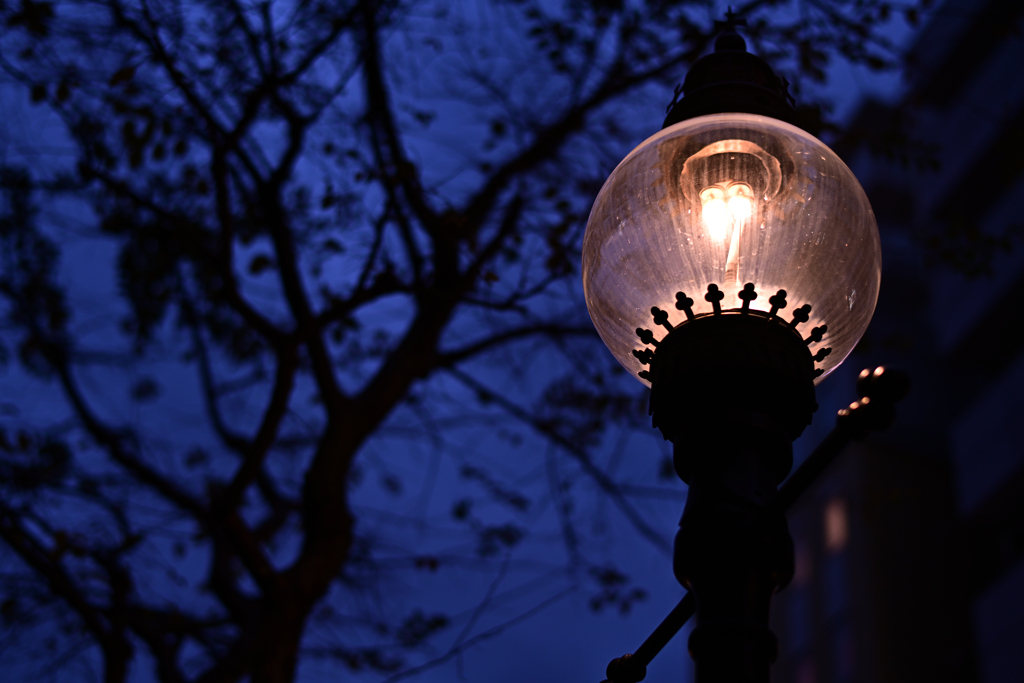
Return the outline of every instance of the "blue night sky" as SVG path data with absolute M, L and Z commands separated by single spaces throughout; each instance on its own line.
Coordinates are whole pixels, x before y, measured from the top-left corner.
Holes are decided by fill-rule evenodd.
M 302 661 L 297 680 L 310 682 L 356 678 L 367 681 L 451 682 L 601 681 L 607 661 L 636 648 L 684 594 L 671 572 L 671 541 L 686 498 L 686 486 L 674 478 L 658 479 L 659 468 L 671 450 L 655 430 L 605 434 L 595 461 L 624 486 L 626 504 L 657 536 L 646 539 L 622 509 L 601 492 L 570 457 L 501 411 L 476 408 L 468 384 L 447 377 L 432 384 L 439 402 L 417 431 L 398 419 L 389 421 L 359 459 L 359 475 L 351 490 L 360 532 L 374 542 L 373 579 L 356 571 L 344 579 L 360 590 L 338 592 L 331 604 L 341 614 L 375 612 L 397 619 L 415 605 L 426 613 L 445 611 L 453 622 L 408 663 L 425 665 L 422 671 L 396 675 L 338 673 L 338 663 Z M 42 217 L 63 249 L 60 278 L 68 286 L 79 339 L 87 347 L 111 351 L 110 365 L 96 364 L 80 381 L 106 415 L 158 435 L 148 446 L 152 459 L 189 449 L 216 448 L 200 404 L 198 378 L 181 373 L 176 358 L 189 341 L 168 322 L 159 354 L 137 369 L 137 378 L 155 377 L 161 388 L 158 400 L 143 405 L 131 400 L 125 387 L 109 390 L 124 369 L 116 358 L 125 342 L 113 332 L 125 310 L 110 302 L 116 300 L 115 243 L 96 234 L 88 206 L 69 200 L 43 206 Z M 59 121 L 28 102 L 24 89 L 7 81 L 0 86 L 0 163 L 30 163 L 44 175 L 67 167 L 74 159 Z M 477 180 L 459 148 L 478 144 L 481 135 L 463 110 L 439 97 L 431 102 L 438 124 L 410 140 L 411 156 L 430 163 L 427 180 L 455 199 Z M 473 365 L 473 378 L 516 402 L 533 400 L 542 379 L 559 372 L 565 361 L 522 343 L 492 362 Z M 899 92 L 899 75 L 877 74 L 841 63 L 830 66 L 828 84 L 813 94 L 834 100 L 836 118 L 846 120 L 865 96 L 893 99 Z M 454 500 L 469 499 L 483 520 L 514 520 L 528 532 L 528 540 L 483 562 L 476 559 L 470 536 L 451 515 Z M 31 381 L 12 363 L 3 372 L 0 418 L 16 410 L 18 419 L 57 419 L 66 408 L 52 386 Z M 206 558 L 190 551 L 179 553 L 168 535 L 166 542 L 158 541 L 138 560 L 174 566 L 145 590 L 163 600 L 183 599 L 203 575 Z M 862 362 L 853 356 L 819 388 L 820 411 L 795 448 L 797 465 L 829 430 L 836 410 L 853 399 L 853 380 Z M 583 567 L 613 565 L 646 593 L 623 612 L 614 605 L 593 610 L 594 588 Z M 649 668 L 647 681 L 690 681 L 692 673 L 683 630 Z M 523 510 L 509 510 L 485 495 L 486 484 L 466 476 L 466 467 L 486 469 L 525 494 L 529 501 Z M 624 115 L 637 130 L 655 132 L 671 92 L 644 92 Z M 281 294 L 271 278 L 246 278 L 245 295 L 272 308 Z M 384 328 L 404 315 L 408 303 L 397 298 L 383 302 L 363 324 Z M 132 504 L 154 529 L 179 530 L 181 522 L 135 499 Z M 242 391 L 231 406 L 232 419 L 251 421 L 263 398 Z M 386 48 L 399 54 L 408 88 L 416 91 L 415 59 L 397 41 Z M 559 496 L 572 503 L 579 537 L 570 542 L 558 512 Z M 357 636 L 312 624 L 308 647 Z M 57 680 L 91 680 L 89 656 L 57 675 Z M 411 555 L 438 558 L 444 570 L 409 570 Z M 585 306 L 580 285 L 550 304 Z M 138 659 L 130 680 L 150 681 L 149 661 Z M 300 456 L 277 470 L 284 481 L 303 468 Z M 646 413 L 646 391 L 627 377 L 618 378 L 636 392 L 640 409 Z M 325 272 L 352 268 L 347 255 L 324 262 Z M 890 33 L 897 43 L 909 40 L 909 29 L 895 21 Z M 258 244 L 243 247 L 238 259 L 250 260 L 260 250 Z M 302 434 L 303 415 L 289 416 L 291 430 Z M 14 561 L 0 553 L 0 570 L 11 571 Z M 529 91 L 536 83 L 509 84 L 515 92 Z M 15 654 L 0 649 L 0 662 L 16 662 Z M 311 401 L 314 387 L 301 385 L 298 393 Z M 471 15 L 476 4 L 467 1 L 455 9 Z M 272 150 L 275 131 L 269 128 L 261 133 Z M 445 654 L 462 643 L 473 643 L 458 655 Z M 312 162 L 300 172 L 313 175 L 319 171 Z M 440 53 L 438 63 L 457 57 Z M 588 353 L 604 352 L 591 343 Z M 590 151 L 584 161 L 602 157 Z M 436 65 L 421 64 L 426 74 Z

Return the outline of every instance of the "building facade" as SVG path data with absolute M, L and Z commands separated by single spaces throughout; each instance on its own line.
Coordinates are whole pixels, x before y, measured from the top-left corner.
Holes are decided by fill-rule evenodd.
M 891 431 L 848 450 L 789 515 L 797 550 L 797 578 L 773 602 L 773 625 L 783 645 L 772 678 L 778 683 L 826 683 L 934 681 L 1024 682 L 1024 512 L 1024 326 L 1024 27 L 1024 4 L 1016 0 L 947 0 L 936 10 L 912 50 L 907 93 L 897 105 L 865 104 L 837 148 L 860 178 L 875 208 L 883 243 L 883 285 L 876 316 L 857 353 L 847 361 L 851 372 L 880 362 L 907 368 L 915 385 Z

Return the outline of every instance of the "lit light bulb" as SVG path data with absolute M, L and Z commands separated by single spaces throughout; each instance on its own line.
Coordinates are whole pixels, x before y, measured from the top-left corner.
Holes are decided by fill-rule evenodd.
M 701 218 L 707 234 L 716 242 L 729 242 L 725 276 L 727 284 L 732 284 L 739 279 L 740 241 L 744 225 L 754 214 L 753 191 L 748 183 L 740 181 L 725 180 L 714 185 L 702 189 L 699 194 L 701 205 Z
M 717 198 L 710 200 L 702 206 L 702 217 L 704 225 L 709 235 L 714 239 L 720 241 L 726 238 L 730 221 L 729 210 L 725 201 Z
M 700 193 L 701 209 L 701 216 L 704 227 L 710 237 L 718 242 L 726 239 L 729 226 L 731 221 L 727 204 L 725 200 L 725 192 L 723 188 L 716 186 L 704 188 Z

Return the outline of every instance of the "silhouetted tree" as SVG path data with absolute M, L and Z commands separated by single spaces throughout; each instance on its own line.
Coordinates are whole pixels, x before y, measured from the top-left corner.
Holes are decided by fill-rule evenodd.
M 49 654 L 40 669 L 57 668 L 81 652 L 99 654 L 106 681 L 124 681 L 131 666 L 150 666 L 161 681 L 292 681 L 300 657 L 326 657 L 358 670 L 396 671 L 452 617 L 411 606 L 400 616 L 358 600 L 393 571 L 443 572 L 459 558 L 500 566 L 544 510 L 566 551 L 548 566 L 571 565 L 596 589 L 593 605 L 626 608 L 643 594 L 613 567 L 587 560 L 569 483 L 584 479 L 654 544 L 667 542 L 646 524 L 630 489 L 598 459 L 610 451 L 603 437 L 616 425 L 647 427 L 644 394 L 612 361 L 592 332 L 579 287 L 578 250 L 591 201 L 613 164 L 659 125 L 660 108 L 689 63 L 709 49 L 716 11 L 706 2 L 588 0 L 443 2 L 315 0 L 9 0 L 0 3 L 0 50 L 8 123 L 0 177 L 0 287 L 3 321 L 0 356 L 6 367 L 0 419 L 0 530 L 6 569 L 0 580 L 8 642 Z M 902 6 L 881 0 L 750 1 L 734 8 L 748 17 L 752 45 L 773 58 L 799 89 L 823 80 L 836 56 L 882 70 L 898 56 L 879 30 Z M 418 499 L 402 508 L 353 510 L 370 476 L 387 496 Z M 514 455 L 520 470 L 470 458 L 475 447 Z M 429 544 L 424 523 L 458 532 L 461 543 Z M 438 477 L 449 479 L 440 517 L 430 496 Z M 653 459 L 642 475 L 654 485 L 659 467 Z

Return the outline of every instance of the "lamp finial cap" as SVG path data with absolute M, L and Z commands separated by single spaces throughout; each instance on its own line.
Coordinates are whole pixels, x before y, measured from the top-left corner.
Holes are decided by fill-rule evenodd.
M 676 91 L 663 124 L 663 129 L 687 119 L 718 113 L 747 113 L 770 117 L 794 124 L 796 118 L 793 99 L 788 90 L 788 82 L 778 76 L 764 60 L 746 50 L 746 41 L 736 30 L 737 26 L 746 26 L 746 20 L 729 10 L 724 21 L 715 21 L 715 27 L 719 32 L 714 51 L 697 60 L 691 67 L 682 85 Z
M 746 19 L 733 12 L 730 6 L 726 13 L 726 21 L 715 21 L 715 28 L 721 30 L 715 42 L 715 52 L 732 51 L 746 52 L 746 43 L 742 36 L 736 31 L 736 26 L 747 26 Z

